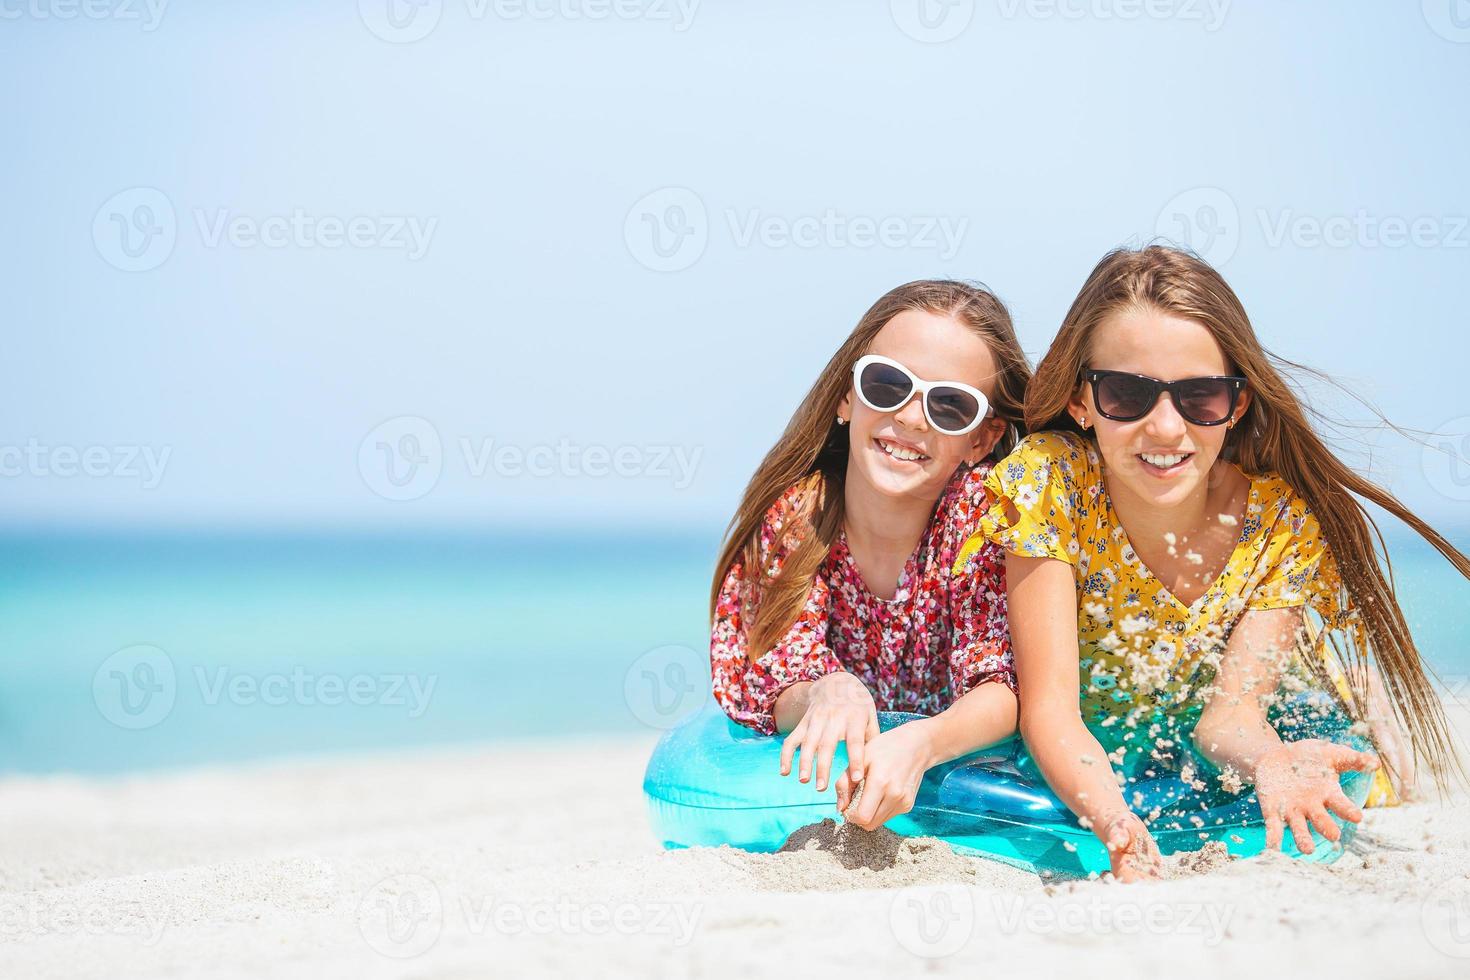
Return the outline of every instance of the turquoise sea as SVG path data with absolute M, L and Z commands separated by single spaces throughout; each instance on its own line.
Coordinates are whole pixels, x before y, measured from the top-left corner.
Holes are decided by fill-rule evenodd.
M 718 535 L 558 535 L 541 530 L 520 534 L 357 535 L 69 533 L 0 536 L 5 561 L 0 572 L 0 771 L 105 773 L 303 754 L 388 749 L 505 738 L 657 731 L 690 714 L 703 699 L 707 673 L 706 596 Z M 1418 643 L 1437 670 L 1453 678 L 1470 672 L 1470 586 L 1428 548 L 1398 535 L 1391 544 L 1401 597 Z M 1469 529 L 1451 535 L 1461 548 L 1470 548 Z

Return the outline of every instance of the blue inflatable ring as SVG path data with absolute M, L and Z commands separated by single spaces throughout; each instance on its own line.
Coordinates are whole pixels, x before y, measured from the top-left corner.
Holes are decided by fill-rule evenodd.
M 776 851 L 796 828 L 837 816 L 833 786 L 818 794 L 813 785 L 778 773 L 782 738 L 760 735 L 731 721 L 710 701 L 688 722 L 664 735 L 655 747 L 645 772 L 644 789 L 654 833 L 665 848 L 725 845 L 756 852 Z M 924 777 L 912 812 L 890 819 L 885 826 L 899 835 L 938 837 L 961 853 L 982 856 L 1036 872 L 1081 876 L 1110 869 L 1106 849 L 1048 788 L 1016 738 L 995 747 L 931 769 Z M 1217 839 L 1235 856 L 1252 857 L 1265 849 L 1265 827 L 1253 793 L 1232 795 L 1218 789 L 1197 793 L 1174 772 L 1131 782 L 1126 793 L 1135 812 L 1151 815 L 1149 827 L 1163 854 L 1196 850 Z M 1312 711 L 1293 715 L 1311 722 L 1274 722 L 1283 739 L 1326 738 L 1361 749 L 1370 748 L 1365 739 L 1353 734 L 1336 703 L 1318 694 Z M 1329 863 L 1338 857 L 1353 838 L 1356 825 L 1341 821 L 1342 839 L 1334 846 L 1314 832 L 1314 853 L 1303 856 L 1286 833 L 1285 852 L 1306 861 Z M 1343 792 L 1361 807 L 1372 783 L 1372 773 L 1347 773 L 1342 778 Z M 922 716 L 881 711 L 880 726 L 884 731 Z M 838 774 L 846 765 L 845 747 L 839 746 L 831 771 Z

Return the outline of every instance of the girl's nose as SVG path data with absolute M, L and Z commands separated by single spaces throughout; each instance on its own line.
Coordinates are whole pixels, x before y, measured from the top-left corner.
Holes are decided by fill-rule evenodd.
M 923 430 L 927 428 L 927 419 L 924 414 L 922 402 L 923 396 L 916 392 L 896 413 L 897 419 L 907 428 L 917 430 Z
M 1179 413 L 1173 399 L 1172 393 L 1165 392 L 1161 395 L 1153 408 L 1145 419 L 1145 430 L 1154 439 L 1166 443 L 1176 440 L 1187 432 L 1187 423 Z

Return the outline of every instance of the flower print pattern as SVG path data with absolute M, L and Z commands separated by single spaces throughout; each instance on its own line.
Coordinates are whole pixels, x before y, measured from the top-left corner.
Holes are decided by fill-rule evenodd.
M 773 710 L 778 696 L 792 684 L 846 669 L 870 690 L 878 709 L 934 715 L 980 684 L 997 680 L 1016 690 L 1007 619 L 1003 552 L 997 545 L 969 549 L 961 559 L 959 550 L 972 538 L 989 503 L 985 483 L 992 466 L 961 467 L 942 493 L 922 538 L 905 565 L 893 600 L 880 599 L 867 588 L 841 532 L 819 570 L 801 614 L 779 643 L 756 659 L 749 658 L 745 627 L 746 573 L 737 560 L 728 570 L 717 600 L 711 639 L 712 688 L 717 702 L 734 721 L 769 735 L 776 732 Z M 770 509 L 761 533 L 762 560 L 774 573 L 806 528 L 792 526 L 801 510 L 800 489 L 793 487 Z

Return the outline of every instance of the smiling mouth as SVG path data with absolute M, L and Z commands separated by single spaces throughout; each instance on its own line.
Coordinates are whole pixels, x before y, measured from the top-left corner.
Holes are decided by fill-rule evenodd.
M 916 451 L 882 439 L 874 439 L 874 442 L 883 453 L 891 458 L 906 462 L 925 462 L 931 458 Z
M 1167 476 L 1181 471 L 1192 457 L 1194 453 L 1142 453 L 1135 456 L 1142 464 L 1145 470 L 1156 475 Z

